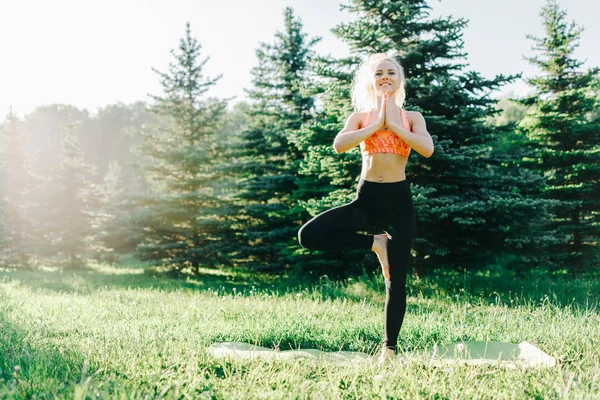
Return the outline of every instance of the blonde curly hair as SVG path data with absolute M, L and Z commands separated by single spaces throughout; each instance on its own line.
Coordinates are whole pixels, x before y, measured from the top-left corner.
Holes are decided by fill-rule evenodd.
M 356 112 L 363 112 L 377 108 L 377 94 L 373 86 L 372 81 L 373 67 L 382 61 L 388 61 L 395 65 L 398 71 L 400 81 L 399 86 L 395 93 L 394 99 L 397 105 L 401 108 L 403 107 L 406 95 L 405 90 L 405 79 L 404 70 L 401 64 L 395 58 L 384 53 L 376 53 L 370 55 L 361 63 L 354 76 L 352 83 L 351 90 L 352 104 Z

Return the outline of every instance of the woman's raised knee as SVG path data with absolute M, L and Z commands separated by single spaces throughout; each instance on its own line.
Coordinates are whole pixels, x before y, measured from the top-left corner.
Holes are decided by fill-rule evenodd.
M 299 229 L 298 234 L 298 241 L 301 246 L 308 249 L 315 249 L 318 239 L 315 234 L 314 230 L 307 223 Z

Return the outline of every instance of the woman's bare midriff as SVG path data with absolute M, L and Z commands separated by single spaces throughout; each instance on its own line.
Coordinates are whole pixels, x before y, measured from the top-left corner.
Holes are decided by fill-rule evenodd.
M 406 179 L 405 170 L 407 162 L 407 158 L 398 154 L 390 153 L 374 153 L 362 157 L 362 163 L 361 178 L 367 181 L 378 182 L 382 183 L 402 181 Z

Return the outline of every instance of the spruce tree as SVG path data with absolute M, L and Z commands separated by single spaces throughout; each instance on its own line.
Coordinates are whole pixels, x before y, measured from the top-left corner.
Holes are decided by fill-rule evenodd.
M 85 265 L 88 258 L 97 254 L 98 248 L 97 232 L 98 220 L 98 213 L 102 205 L 97 186 L 94 182 L 95 168 L 85 162 L 77 132 L 77 122 L 73 121 L 62 126 L 61 150 L 59 157 L 59 166 L 54 171 L 53 178 L 46 182 L 47 198 L 45 220 L 39 222 L 44 235 L 52 245 L 51 252 L 59 257 L 69 268 L 76 268 Z
M 532 108 L 521 125 L 529 140 L 531 155 L 523 163 L 544 175 L 548 186 L 534 194 L 541 198 L 558 200 L 560 204 L 551 223 L 547 225 L 547 231 L 560 239 L 560 243 L 551 247 L 554 268 L 565 268 L 577 274 L 586 268 L 599 265 L 598 242 L 600 231 L 600 122 L 597 112 L 599 105 L 599 67 L 581 71 L 582 62 L 573 57 L 583 29 L 572 22 L 568 22 L 566 13 L 555 0 L 548 0 L 540 13 L 546 33 L 542 38 L 528 35 L 535 43 L 535 56 L 525 58 L 540 70 L 540 74 L 526 80 L 535 89 L 531 95 L 521 99 L 522 103 Z
M 222 76 L 211 79 L 203 77 L 203 67 L 209 59 L 200 60 L 201 45 L 191 34 L 190 24 L 186 23 L 186 36 L 180 40 L 178 52 L 171 51 L 174 59 L 169 65 L 167 73 L 154 70 L 159 76 L 164 96 L 150 95 L 155 102 L 150 109 L 155 113 L 169 118 L 164 126 L 155 126 L 140 132 L 142 142 L 136 152 L 144 158 L 142 164 L 151 187 L 151 192 L 146 202 L 144 228 L 145 240 L 138 248 L 141 259 L 167 265 L 178 271 L 190 266 L 195 273 L 201 266 L 214 267 L 227 261 L 228 243 L 222 238 L 229 238 L 229 227 L 230 209 L 227 202 L 215 195 L 214 187 L 223 177 L 217 166 L 223 155 L 218 149 L 216 137 L 227 101 L 206 99 L 205 94 Z
M 5 157 L 0 157 L 0 233 L 0 268 L 6 265 L 6 258 L 10 244 L 9 233 L 9 228 L 6 222 L 6 219 L 4 211 L 6 207 L 5 202 L 5 176 L 4 169 Z M 5 155 L 4 144 L 4 127 L 0 124 L 0 154 Z
M 351 79 L 359 61 L 369 54 L 384 52 L 398 59 L 404 67 L 406 78 L 407 102 L 405 109 L 422 112 L 435 143 L 435 153 L 429 160 L 412 151 L 407 168 L 407 179 L 411 182 L 417 216 L 417 229 L 412 250 L 418 273 L 424 274 L 426 270 L 443 266 L 467 268 L 476 268 L 496 263 L 509 266 L 538 261 L 539 249 L 545 239 L 537 221 L 546 217 L 546 202 L 526 199 L 523 194 L 527 187 L 541 184 L 540 177 L 523 170 L 515 172 L 504 168 L 511 160 L 511 154 L 496 154 L 494 147 L 500 133 L 493 127 L 485 124 L 485 119 L 497 113 L 493 106 L 496 101 L 489 96 L 502 85 L 513 81 L 518 77 L 500 75 L 490 80 L 473 71 L 465 71 L 462 31 L 468 22 L 463 19 L 443 18 L 429 19 L 427 2 L 423 0 L 353 0 L 342 7 L 356 15 L 355 21 L 338 25 L 332 31 L 349 45 L 352 55 L 342 60 L 323 59 L 319 67 L 319 74 L 329 82 L 323 97 L 324 107 L 318 122 L 303 128 L 301 149 L 308 152 L 300 170 L 305 176 L 302 202 L 311 215 L 352 200 L 360 171 L 360 156 L 358 147 L 339 155 L 332 150 L 332 141 L 351 111 L 350 96 Z M 346 269 L 362 269 L 363 261 L 353 251 L 340 254 Z M 377 263 L 376 256 L 369 256 L 373 264 Z M 304 197 L 310 193 L 314 198 Z
M 35 236 L 33 223 L 31 217 L 31 208 L 32 204 L 29 196 L 34 180 L 30 172 L 30 167 L 27 162 L 22 142 L 22 123 L 12 111 L 12 108 L 7 117 L 6 125 L 0 150 L 0 159 L 2 163 L 0 171 L 0 208 L 2 212 L 0 216 L 1 222 L 0 235 L 0 259 L 7 266 L 24 268 L 32 266 Z
M 11 235 L 11 229 L 9 225 L 6 211 L 7 207 L 6 186 L 6 157 L 7 159 L 6 144 L 8 135 L 7 132 L 9 125 L 7 122 L 9 118 L 7 118 L 5 122 L 0 125 L 0 207 L 0 267 L 7 267 L 12 263 L 13 255 Z M 12 113 L 12 107 L 9 114 L 10 116 Z
M 143 232 L 138 221 L 142 220 L 144 209 L 140 204 L 147 192 L 147 185 L 142 176 L 131 173 L 135 170 L 130 167 L 126 169 L 116 161 L 112 161 L 104 178 L 104 182 L 102 186 L 102 195 L 105 201 L 102 211 L 102 219 L 100 227 L 100 237 L 105 248 L 105 259 L 112 263 L 125 254 L 135 252 L 136 247 L 143 241 Z
M 297 243 L 296 233 L 303 209 L 298 206 L 291 195 L 297 188 L 298 168 L 302 155 L 292 141 L 299 133 L 299 128 L 313 117 L 313 98 L 303 90 L 309 69 L 309 65 L 314 55 L 313 47 L 321 38 L 309 39 L 303 29 L 302 21 L 295 16 L 292 8 L 284 8 L 284 30 L 276 33 L 273 44 L 261 43 L 256 52 L 259 64 L 251 70 L 253 87 L 246 92 L 251 102 L 247 112 L 248 126 L 239 136 L 233 155 L 235 162 L 233 169 L 237 177 L 238 192 L 234 201 L 241 210 L 238 214 L 238 262 L 248 267 L 259 269 L 269 268 L 274 269 L 289 267 L 293 262 L 292 252 Z

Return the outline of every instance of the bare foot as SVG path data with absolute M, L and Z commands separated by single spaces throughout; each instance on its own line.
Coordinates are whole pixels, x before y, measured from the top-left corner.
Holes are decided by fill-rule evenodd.
M 372 249 L 377 255 L 381 265 L 383 275 L 386 279 L 390 279 L 389 266 L 387 250 L 388 234 L 381 234 L 379 235 L 374 235 L 374 240 L 373 244 Z

